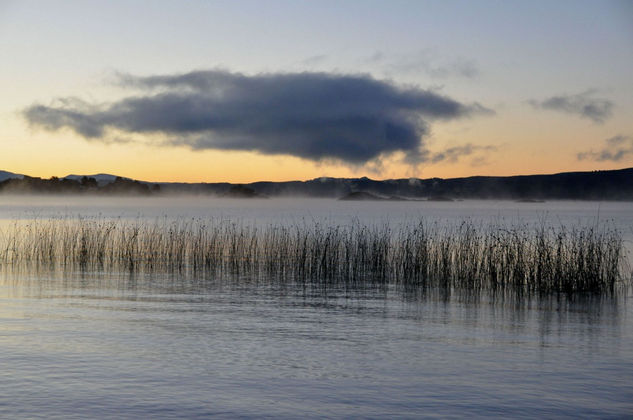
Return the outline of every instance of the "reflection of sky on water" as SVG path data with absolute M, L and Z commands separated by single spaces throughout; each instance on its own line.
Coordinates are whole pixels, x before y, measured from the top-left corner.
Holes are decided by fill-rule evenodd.
M 291 284 L 238 281 L 230 278 L 211 280 L 163 276 L 4 272 L 0 276 L 0 348 L 3 377 L 0 393 L 6 401 L 0 408 L 0 415 L 12 418 L 18 411 L 25 416 L 74 414 L 78 417 L 135 417 L 145 415 L 166 418 L 206 416 L 333 416 L 386 417 L 421 415 L 432 412 L 440 416 L 461 415 L 491 416 L 502 412 L 508 416 L 620 416 L 631 411 L 633 342 L 630 299 L 550 298 L 517 299 L 513 294 L 498 296 L 429 292 L 423 294 L 388 288 L 351 289 L 341 286 L 305 289 Z
M 598 220 L 612 220 L 630 227 L 633 221 L 633 203 L 626 202 L 556 201 L 541 203 L 520 203 L 509 201 L 481 200 L 470 200 L 450 202 L 356 202 L 323 199 L 299 199 L 293 198 L 259 199 L 224 199 L 186 196 L 134 198 L 41 196 L 1 196 L 0 201 L 0 219 L 61 217 L 70 215 L 135 218 L 185 217 L 189 218 L 222 217 L 240 218 L 246 221 L 254 220 L 279 221 L 311 219 L 329 219 L 345 222 L 354 217 L 364 220 L 390 220 L 399 221 L 423 217 L 435 220 L 444 220 L 470 218 L 477 220 L 486 220 L 502 218 L 509 221 L 537 221 L 544 218 L 553 223 L 594 223 Z

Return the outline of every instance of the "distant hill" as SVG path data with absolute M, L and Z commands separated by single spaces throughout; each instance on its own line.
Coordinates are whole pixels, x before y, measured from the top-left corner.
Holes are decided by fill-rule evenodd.
M 416 178 L 383 180 L 373 180 L 366 177 L 358 178 L 336 178 L 324 177 L 306 181 L 269 182 L 263 181 L 243 185 L 260 194 L 271 197 L 294 196 L 333 198 L 342 198 L 356 192 L 365 192 L 379 197 L 428 199 L 433 200 L 472 199 L 497 199 L 538 201 L 556 199 L 585 200 L 626 200 L 633 201 L 633 167 L 628 169 L 585 172 L 571 172 L 546 175 L 531 175 L 502 177 L 484 176 L 444 179 L 440 178 L 420 179 Z M 226 183 L 160 183 L 163 193 L 179 193 L 223 195 L 235 184 Z
M 24 176 L 20 174 L 16 174 L 11 172 L 5 171 L 0 170 L 0 182 L 10 179 L 22 179 Z
M 218 196 L 263 197 L 308 197 L 337 198 L 348 197 L 354 199 L 371 196 L 387 198 L 392 200 L 403 199 L 453 200 L 458 199 L 502 199 L 534 202 L 557 199 L 582 200 L 622 200 L 633 201 L 633 168 L 617 170 L 561 173 L 546 175 L 531 175 L 502 177 L 484 176 L 444 179 L 440 178 L 420 179 L 416 178 L 383 180 L 373 180 L 366 177 L 358 178 L 336 178 L 324 177 L 306 181 L 269 182 L 264 181 L 247 184 L 215 183 L 153 183 L 137 181 L 108 174 L 85 175 L 69 175 L 65 178 L 45 180 L 0 171 L 0 192 L 77 193 L 89 192 L 139 194 L 193 194 Z

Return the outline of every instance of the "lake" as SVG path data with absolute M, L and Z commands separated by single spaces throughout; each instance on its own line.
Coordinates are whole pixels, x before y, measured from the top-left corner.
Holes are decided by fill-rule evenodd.
M 613 296 L 518 296 L 512 293 L 472 293 L 467 291 L 419 290 L 387 285 L 313 284 L 244 276 L 196 277 L 166 273 L 135 273 L 2 267 L 0 278 L 0 418 L 233 418 L 360 417 L 364 418 L 473 417 L 623 418 L 633 415 L 633 307 L 630 290 Z M 310 222 L 345 224 L 357 219 L 365 223 L 399 223 L 422 218 L 441 224 L 468 219 L 478 222 L 547 223 L 569 226 L 611 223 L 621 230 L 629 250 L 633 232 L 633 203 L 562 202 L 522 203 L 495 201 L 431 202 L 342 202 L 330 200 L 227 200 L 200 198 L 96 199 L 60 197 L 0 197 L 0 229 L 13 222 L 68 217 L 116 218 L 136 221 L 191 218 L 218 218 L 254 224 L 280 224 Z

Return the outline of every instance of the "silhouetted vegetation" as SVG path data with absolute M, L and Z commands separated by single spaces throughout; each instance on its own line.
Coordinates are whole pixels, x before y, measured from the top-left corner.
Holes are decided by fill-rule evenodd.
M 381 197 L 428 199 L 433 201 L 457 199 L 496 199 L 537 201 L 558 199 L 579 200 L 633 200 L 633 168 L 618 170 L 562 173 L 558 174 L 499 177 L 481 176 L 447 179 L 436 178 L 424 179 L 412 178 L 408 179 L 374 180 L 367 178 L 319 178 L 307 181 L 269 182 L 256 182 L 244 185 L 257 193 L 271 197 L 280 196 L 296 196 L 338 198 L 345 197 L 356 192 L 362 192 Z M 228 183 L 203 183 L 197 184 L 165 183 L 162 190 L 167 193 L 185 193 L 223 195 L 234 186 Z
M 185 272 L 202 277 L 223 274 L 245 275 L 250 278 L 289 279 L 296 282 L 343 282 L 357 285 L 371 283 L 403 285 L 410 288 L 440 287 L 445 289 L 492 290 L 511 289 L 542 293 L 565 292 L 612 293 L 620 285 L 628 285 L 631 278 L 620 233 L 612 229 L 591 227 L 570 229 L 562 227 L 495 226 L 479 227 L 467 222 L 450 226 L 423 223 L 403 225 L 393 228 L 388 225 L 368 226 L 356 223 L 345 226 L 333 226 L 316 223 L 291 226 L 247 226 L 230 221 L 198 220 L 158 223 L 84 219 L 58 219 L 15 224 L 0 236 L 0 264 L 76 268 L 84 270 L 174 271 Z
M 266 197 L 255 192 L 252 188 L 246 187 L 242 185 L 234 185 L 222 196 L 232 198 L 266 198 Z
M 370 193 L 363 191 L 356 191 L 350 193 L 342 197 L 338 200 L 347 201 L 385 201 L 389 199 L 384 197 L 383 197 Z
M 156 184 L 151 184 L 119 177 L 112 182 L 103 185 L 99 185 L 96 179 L 85 176 L 78 180 L 63 178 L 52 177 L 49 179 L 45 179 L 34 177 L 25 176 L 22 178 L 16 178 L 8 179 L 0 183 L 0 193 L 4 193 L 25 194 L 29 193 L 48 194 L 82 194 L 86 193 L 99 194 L 132 195 L 148 195 L 154 193 L 160 192 L 160 185 Z
M 254 198 L 292 196 L 361 199 L 361 195 L 375 199 L 448 201 L 463 199 L 501 199 L 532 203 L 558 199 L 575 200 L 633 200 L 633 168 L 617 170 L 562 173 L 558 174 L 499 177 L 479 176 L 448 179 L 435 178 L 427 179 L 410 178 L 406 179 L 374 180 L 367 178 L 319 178 L 307 181 L 269 182 L 256 182 L 248 184 L 214 183 L 166 183 L 154 184 L 106 175 L 107 179 L 93 180 L 93 178 L 74 175 L 61 179 L 54 177 L 48 180 L 24 176 L 0 171 L 5 180 L 0 182 L 0 192 L 23 193 L 68 193 L 101 192 L 121 194 L 143 194 L 160 192 L 164 194 L 200 194 L 240 198 Z M 15 178 L 6 179 L 9 174 Z

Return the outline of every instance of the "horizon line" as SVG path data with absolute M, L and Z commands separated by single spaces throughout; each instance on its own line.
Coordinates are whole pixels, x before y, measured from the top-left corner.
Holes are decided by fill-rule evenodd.
M 435 176 L 422 178 L 418 177 L 383 178 L 384 179 L 372 178 L 366 175 L 355 177 L 335 177 L 325 175 L 313 178 L 301 179 L 292 179 L 276 181 L 265 180 L 261 180 L 245 182 L 223 181 L 154 181 L 106 172 L 100 172 L 91 174 L 71 173 L 64 176 L 53 175 L 49 177 L 43 177 L 33 176 L 28 174 L 15 172 L 0 168 L 0 172 L 6 172 L 11 174 L 43 179 L 50 179 L 55 177 L 61 179 L 78 176 L 94 177 L 99 176 L 109 176 L 125 178 L 136 181 L 158 184 L 228 184 L 245 185 L 259 183 L 307 182 L 322 179 L 342 179 L 346 180 L 363 179 L 380 182 L 407 179 L 415 179 L 419 180 L 438 179 L 448 180 L 453 179 L 461 179 L 481 177 L 506 178 L 510 177 L 533 176 L 547 176 L 563 174 L 578 173 L 606 172 L 633 169 L 633 167 L 623 167 L 614 169 L 601 169 L 574 171 L 567 171 L 548 173 L 520 173 L 509 175 L 481 175 L 483 174 L 444 178 Z

